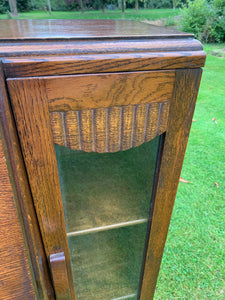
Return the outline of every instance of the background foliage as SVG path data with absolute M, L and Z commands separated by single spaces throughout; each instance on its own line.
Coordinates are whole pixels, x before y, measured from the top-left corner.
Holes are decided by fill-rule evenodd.
M 113 10 L 117 8 L 121 9 L 122 4 L 122 0 L 63 0 L 51 0 L 51 6 L 53 11 L 64 11 L 81 10 L 82 4 L 84 10 L 100 10 L 104 5 L 109 9 Z M 139 8 L 174 8 L 179 7 L 183 4 L 185 4 L 187 0 L 138 0 L 138 4 Z M 23 12 L 31 10 L 42 10 L 46 9 L 47 5 L 47 0 L 17 0 L 17 6 L 19 12 Z M 9 11 L 9 7 L 8 0 L 0 0 L 0 13 L 5 13 Z M 135 8 L 135 0 L 125 0 L 126 8 Z
M 139 13 L 135 10 L 135 3 L 137 0 L 124 0 L 126 4 L 126 10 L 124 15 L 120 15 L 122 3 L 122 0 L 50 0 L 51 8 L 54 13 L 51 18 L 67 18 L 77 19 L 81 18 L 90 19 L 115 19 L 122 18 L 138 20 L 153 20 L 161 18 L 165 26 L 172 26 L 177 25 L 182 31 L 194 33 L 196 38 L 205 43 L 215 42 L 220 43 L 225 42 L 225 0 L 138 0 Z M 16 18 L 40 18 L 49 19 L 47 4 L 47 0 L 16 0 L 19 13 L 28 12 L 29 16 L 22 16 L 21 14 Z M 9 0 L 0 0 L 0 19 L 4 18 L 13 17 L 9 12 Z M 73 15 L 73 12 L 84 13 L 77 16 Z M 104 14 L 101 15 L 97 12 L 101 9 Z M 39 14 L 42 10 L 46 16 Z M 167 15 L 164 13 L 167 8 Z M 2 17 L 4 13 L 7 17 Z M 180 7 L 179 16 L 177 16 Z M 56 14 L 57 11 L 61 16 Z
M 204 42 L 225 42 L 225 0 L 213 0 L 209 1 L 205 0 L 198 0 L 192 1 L 188 0 L 188 6 L 184 8 L 181 12 L 180 29 L 184 31 L 194 33 L 196 38 Z
M 30 0 L 18 0 L 16 1 L 17 3 L 17 7 L 19 12 L 25 12 L 31 10 L 32 7 L 31 2 Z M 8 0 L 0 0 L 0 14 L 7 13 L 5 12 L 9 11 L 9 4 Z

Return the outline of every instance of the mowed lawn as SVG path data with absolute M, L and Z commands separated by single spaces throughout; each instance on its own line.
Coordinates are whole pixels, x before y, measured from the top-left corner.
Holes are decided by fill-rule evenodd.
M 208 54 L 203 74 L 193 122 L 181 176 L 191 183 L 184 183 L 180 182 L 174 208 L 157 287 L 155 299 L 189 299 L 210 300 L 225 299 L 225 58 L 216 57 L 209 54 L 213 51 L 225 49 L 225 44 L 219 45 L 205 45 L 204 49 Z
M 225 299 L 225 57 L 218 57 L 211 55 L 211 51 L 225 49 L 225 44 L 219 45 L 212 44 L 203 46 L 208 55 L 204 70 L 188 145 L 181 176 L 190 183 L 180 182 L 176 199 L 163 259 L 156 290 L 155 299 L 159 300 L 170 299 L 205 299 L 210 300 Z M 78 12 L 53 12 L 50 17 L 48 13 L 40 12 L 33 12 L 21 14 L 19 18 L 26 19 L 32 18 L 39 19 L 48 18 L 59 19 L 118 19 L 123 18 L 141 20 L 151 20 L 171 17 L 178 14 L 179 10 L 160 9 L 162 10 L 141 10 L 137 13 L 132 10 L 126 10 L 124 17 L 120 11 L 106 11 L 105 15 L 100 12 L 86 12 L 82 14 Z M 0 15 L 0 19 L 7 18 L 7 15 Z
M 179 9 L 141 9 L 137 12 L 133 9 L 126 9 L 124 14 L 122 14 L 121 10 L 106 10 L 104 14 L 100 11 L 87 11 L 83 13 L 75 11 L 65 12 L 61 12 L 53 11 L 50 16 L 48 12 L 40 11 L 21 13 L 14 19 L 121 19 L 144 20 L 153 20 L 170 18 L 179 14 Z M 0 14 L 0 19 L 8 19 L 8 14 Z

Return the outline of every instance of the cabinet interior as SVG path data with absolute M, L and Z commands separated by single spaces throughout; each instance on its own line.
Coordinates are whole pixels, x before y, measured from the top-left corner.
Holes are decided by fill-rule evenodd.
M 157 156 L 159 144 L 159 136 L 151 141 L 129 150 L 112 153 L 101 153 L 78 151 L 55 145 L 65 218 L 72 265 L 75 288 L 78 300 L 87 299 L 137 299 L 143 259 L 145 252 L 145 245 L 151 205 L 151 197 Z

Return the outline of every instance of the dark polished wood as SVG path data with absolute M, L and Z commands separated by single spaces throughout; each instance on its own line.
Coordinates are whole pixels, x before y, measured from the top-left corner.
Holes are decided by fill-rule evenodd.
M 115 53 L 109 54 L 90 54 L 71 56 L 71 55 L 47 57 L 48 56 L 42 56 L 18 58 L 7 58 L 3 60 L 4 62 L 5 73 L 7 78 L 52 75 L 83 74 L 109 72 L 116 72 L 160 70 L 178 69 L 187 68 L 195 68 L 204 66 L 205 58 L 205 54 L 202 50 L 197 50 L 193 52 L 182 50 L 177 53 L 174 48 L 173 51 L 167 52 L 124 53 L 116 54 Z M 150 47 L 145 51 L 151 51 Z M 155 49 L 155 51 L 160 51 L 160 49 Z
M 54 143 L 73 149 L 91 152 L 114 152 L 135 147 L 159 135 L 163 135 L 155 178 L 155 185 L 153 195 L 153 209 L 150 216 L 149 234 L 139 296 L 140 300 L 153 300 L 154 292 L 175 197 L 189 132 L 201 75 L 201 69 L 205 62 L 205 55 L 200 42 L 194 39 L 192 35 L 177 32 L 131 21 L 73 20 L 8 20 L 0 22 L 0 56 L 5 77 L 1 73 L 1 83 L 4 93 L 1 97 L 2 112 L 1 117 L 11 166 L 18 198 L 18 211 L 22 211 L 22 221 L 32 266 L 33 295 L 42 299 L 54 297 L 53 292 L 57 299 L 75 299 L 75 295 L 62 201 L 59 177 Z M 12 117 L 8 95 L 13 109 Z
M 186 37 L 180 38 L 175 37 L 175 38 L 156 39 L 156 38 L 151 39 L 145 38 L 113 40 L 107 38 L 99 41 L 93 40 L 72 40 L 66 41 L 62 40 L 56 41 L 42 41 L 34 40 L 29 43 L 20 41 L 16 42 L 0 42 L 0 55 L 6 57 L 14 57 L 35 56 L 42 57 L 40 56 L 58 55 L 62 56 L 67 55 L 86 55 L 113 54 L 138 53 L 144 53 L 148 52 L 152 53 L 183 52 L 187 56 L 192 55 L 191 51 L 201 51 L 203 56 L 205 57 L 201 43 L 193 38 Z M 202 64 L 205 60 L 201 60 L 198 64 Z
M 70 260 L 69 250 L 67 241 L 65 224 L 58 171 L 52 133 L 50 123 L 50 117 L 46 95 L 42 85 L 38 79 L 28 80 L 12 80 L 8 82 L 12 105 L 19 135 L 31 190 L 40 228 L 42 233 L 42 237 L 45 247 L 45 251 L 48 259 L 60 249 L 65 253 L 69 286 L 67 289 L 71 299 L 75 299 L 75 294 L 74 290 Z
M 49 111 L 63 111 L 91 109 L 104 108 L 116 106 L 122 106 L 139 104 L 144 103 L 163 102 L 171 100 L 175 73 L 174 71 L 158 71 L 156 72 L 143 72 L 115 73 L 113 74 L 107 73 L 91 75 L 80 75 L 60 77 L 50 77 L 39 79 L 41 85 L 44 87 L 49 107 Z M 9 83 L 14 80 L 8 79 Z M 24 79 L 24 81 L 29 81 L 29 79 Z
M 32 275 L 29 267 L 29 263 L 24 244 L 22 233 L 20 227 L 15 205 L 13 193 L 6 164 L 6 159 L 3 152 L 3 148 L 2 144 L 3 140 L 1 127 L 0 129 L 0 240 L 1 238 L 0 247 L 0 286 L 1 284 L 0 293 L 0 299 L 4 300 L 19 299 L 35 299 L 35 293 L 32 281 Z
M 101 108 L 93 110 L 77 111 L 58 111 L 50 113 L 51 119 L 51 124 L 53 135 L 54 143 L 74 150 L 81 150 L 87 152 L 95 152 L 102 153 L 124 151 L 150 141 L 159 135 L 166 131 L 170 104 L 169 102 L 151 103 L 125 106 L 119 107 Z M 117 126 L 115 126 L 115 118 L 117 121 Z
M 71 298 L 70 295 L 68 278 L 66 262 L 64 252 L 58 252 L 50 255 L 50 258 L 51 272 L 55 289 L 56 297 L 57 295 L 57 300 L 66 300 Z
M 193 35 L 175 30 L 146 24 L 129 20 L 70 20 L 66 20 L 8 20 L 0 21 L 1 32 L 0 33 L 0 40 L 17 40 L 50 39 L 77 39 L 88 38 L 92 39 L 109 38 L 147 37 L 153 38 L 158 37 L 184 37 L 193 37 Z
M 154 206 L 152 218 L 150 226 L 150 232 L 146 257 L 141 291 L 140 296 L 140 300 L 148 300 L 153 298 L 157 279 L 164 248 L 172 212 L 180 176 L 182 166 L 193 115 L 202 71 L 200 68 L 195 70 L 182 70 L 176 71 L 176 75 L 174 87 L 173 98 L 171 104 L 168 126 L 166 133 L 157 182 L 155 187 L 154 202 Z
M 24 251 L 26 251 L 32 264 L 32 272 L 34 289 L 36 290 L 36 296 L 41 299 L 52 299 L 54 294 L 46 262 L 46 258 L 40 233 L 39 226 L 34 208 L 26 173 L 16 129 L 8 97 L 4 83 L 4 77 L 1 67 L 0 70 L 0 123 L 2 131 L 2 142 L 4 141 L 7 165 L 10 172 L 11 185 L 13 186 L 13 197 L 17 207 L 17 212 L 19 217 L 20 225 L 18 222 L 17 226 L 22 228 L 25 245 Z M 2 188 L 4 186 L 3 182 Z M 21 261 L 22 263 L 22 256 Z

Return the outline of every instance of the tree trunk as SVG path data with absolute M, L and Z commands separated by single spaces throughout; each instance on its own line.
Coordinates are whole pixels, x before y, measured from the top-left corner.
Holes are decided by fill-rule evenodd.
M 105 0 L 101 0 L 102 13 L 105 13 Z
M 135 10 L 137 13 L 138 9 L 138 0 L 135 0 Z
M 12 15 L 13 16 L 17 16 L 18 14 L 17 5 L 16 0 L 9 0 L 10 11 Z
M 173 9 L 176 9 L 178 5 L 179 4 L 180 4 L 179 0 L 173 0 Z M 185 1 L 186 3 L 183 2 L 183 5 L 188 3 L 186 2 L 188 1 Z
M 84 13 L 85 9 L 84 11 L 84 5 L 83 0 L 80 0 L 80 8 L 82 13 Z
M 122 0 L 122 13 L 125 13 L 125 0 Z
M 50 0 L 47 0 L 47 8 L 49 12 L 50 16 L 51 14 L 51 5 Z

